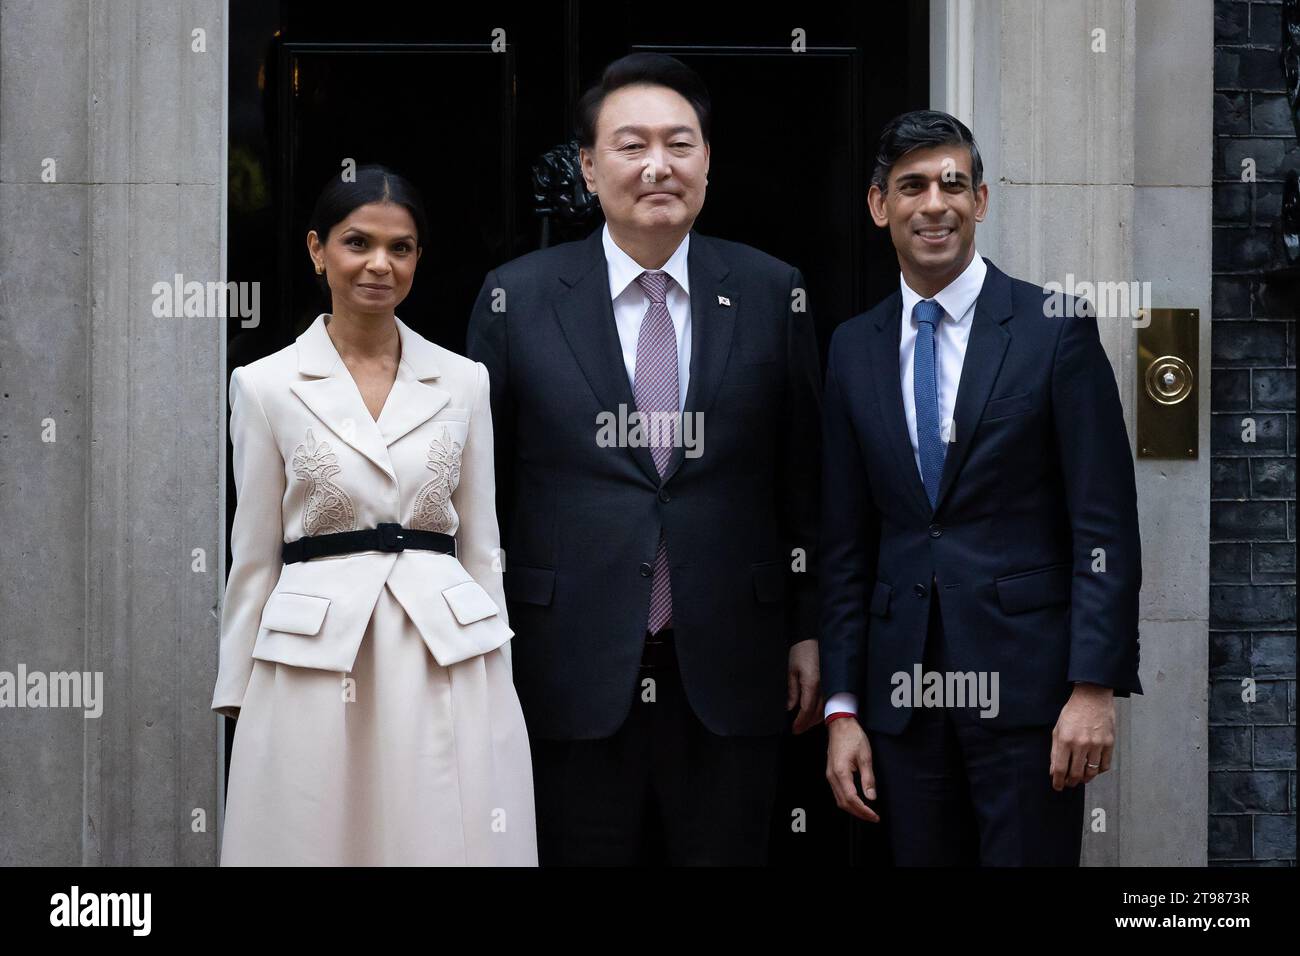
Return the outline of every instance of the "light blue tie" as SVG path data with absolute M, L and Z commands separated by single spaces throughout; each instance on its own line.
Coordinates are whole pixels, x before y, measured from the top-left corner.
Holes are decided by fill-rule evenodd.
M 914 397 L 918 447 L 924 485 L 933 510 L 936 505 L 946 451 L 946 445 L 941 435 L 936 372 L 936 350 L 935 329 L 943 315 L 943 308 L 933 300 L 926 299 L 916 303 L 913 313 L 917 321 L 917 333 L 914 355 Z

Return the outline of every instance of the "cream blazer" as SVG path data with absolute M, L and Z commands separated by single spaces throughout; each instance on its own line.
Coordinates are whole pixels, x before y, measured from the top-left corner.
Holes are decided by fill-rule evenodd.
M 229 391 L 237 505 L 231 538 L 232 564 L 222 605 L 218 672 L 211 709 L 234 716 L 242 702 L 256 659 L 342 672 L 351 669 L 381 589 L 387 586 L 411 618 L 437 663 L 444 666 L 505 646 L 513 634 L 508 625 L 496 513 L 488 374 L 485 366 L 435 345 L 397 319 L 402 353 L 394 384 L 378 419 L 372 418 L 352 377 L 327 334 L 323 313 L 290 347 L 233 371 Z M 281 544 L 303 536 L 374 527 L 383 521 L 445 533 L 456 537 L 457 557 L 414 549 L 397 552 L 369 551 L 283 565 Z

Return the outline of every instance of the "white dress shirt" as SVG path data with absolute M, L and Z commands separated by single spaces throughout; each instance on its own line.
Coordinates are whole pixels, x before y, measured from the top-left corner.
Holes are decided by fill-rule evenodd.
M 635 364 L 640 327 L 650 304 L 649 297 L 635 280 L 645 270 L 613 241 L 607 224 L 601 230 L 615 321 L 628 378 L 635 389 Z M 672 281 L 667 284 L 666 303 L 677 340 L 679 392 L 678 407 L 683 410 L 688 387 L 691 352 L 691 312 L 689 294 L 688 255 L 690 237 L 688 233 L 661 269 Z
M 962 440 L 963 436 L 952 433 L 952 422 L 966 349 L 976 304 L 988 268 L 977 250 L 967 268 L 945 288 L 932 297 L 943 309 L 943 315 L 935 331 L 936 371 L 941 433 L 951 442 Z M 918 475 L 922 475 L 917 429 L 914 386 L 914 356 L 918 322 L 912 312 L 923 297 L 909 287 L 900 272 L 902 304 L 899 362 L 903 406 Z M 857 713 L 857 694 L 840 691 L 827 700 L 824 717 L 836 712 Z

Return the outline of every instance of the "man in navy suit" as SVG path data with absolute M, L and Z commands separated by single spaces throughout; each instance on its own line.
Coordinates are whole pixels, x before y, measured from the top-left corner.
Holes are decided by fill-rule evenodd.
M 662 844 L 669 863 L 752 864 L 765 862 L 781 733 L 809 729 L 821 720 L 812 553 L 817 533 L 820 374 L 815 336 L 798 269 L 750 247 L 701 235 L 691 229 L 704 201 L 709 163 L 710 98 L 696 73 L 669 56 L 639 52 L 611 64 L 577 108 L 584 177 L 607 219 L 589 238 L 532 253 L 489 272 L 471 318 L 467 352 L 489 368 L 498 490 L 515 679 L 533 747 L 540 863 L 548 864 L 627 864 L 653 860 L 646 847 Z M 683 427 L 676 439 L 654 426 L 637 431 L 633 414 L 671 422 L 680 411 Z
M 1056 301 L 1043 289 L 1009 277 L 975 252 L 975 230 L 989 203 L 978 150 L 969 129 L 948 114 L 920 110 L 894 119 L 883 130 L 868 200 L 875 224 L 889 228 L 900 266 L 900 289 L 873 309 L 837 327 L 830 346 L 823 405 L 821 661 L 829 736 L 827 776 L 840 807 L 862 819 L 884 823 L 898 865 L 1078 865 L 1081 846 L 1084 784 L 1109 769 L 1114 743 L 1114 697 L 1138 693 L 1138 600 L 1141 572 L 1133 463 L 1116 382 L 1086 303 Z

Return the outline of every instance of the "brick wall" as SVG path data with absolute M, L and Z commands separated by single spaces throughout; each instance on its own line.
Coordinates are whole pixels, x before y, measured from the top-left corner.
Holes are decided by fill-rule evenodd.
M 1215 50 L 1211 424 L 1210 708 L 1209 861 L 1224 865 L 1295 865 L 1296 747 L 1295 458 L 1295 294 L 1266 279 L 1266 272 L 1286 264 L 1276 232 L 1284 174 L 1300 167 L 1300 153 L 1283 88 L 1280 3 L 1245 0 L 1215 0 Z M 1242 182 L 1243 159 L 1254 159 L 1256 182 Z M 1243 701 L 1244 679 L 1254 680 L 1255 701 Z M 1254 442 L 1242 440 L 1248 419 L 1255 421 Z

